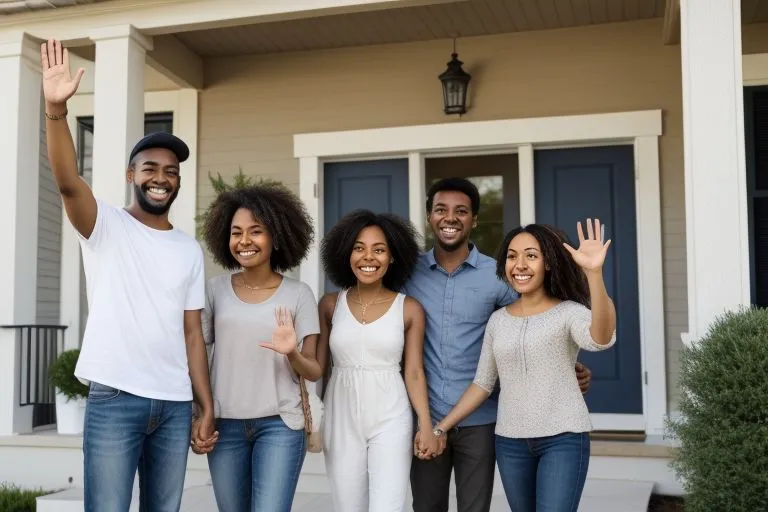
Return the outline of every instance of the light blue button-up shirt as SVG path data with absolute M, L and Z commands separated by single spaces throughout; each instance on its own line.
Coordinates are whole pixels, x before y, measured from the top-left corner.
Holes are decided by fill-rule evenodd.
M 425 310 L 426 320 L 424 362 L 429 394 L 430 411 L 434 423 L 442 420 L 459 400 L 474 378 L 481 350 L 486 324 L 491 314 L 496 310 L 513 302 L 516 297 L 514 290 L 495 276 L 496 260 L 480 253 L 473 244 L 468 257 L 455 271 L 450 274 L 437 264 L 433 249 L 420 256 L 413 275 L 401 292 L 418 300 Z M 483 405 L 461 423 L 459 427 L 491 424 L 497 422 L 498 388 Z

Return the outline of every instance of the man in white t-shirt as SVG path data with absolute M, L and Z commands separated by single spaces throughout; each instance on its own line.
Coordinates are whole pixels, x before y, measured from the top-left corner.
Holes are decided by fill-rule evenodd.
M 180 188 L 179 164 L 190 156 L 186 143 L 167 133 L 150 134 L 139 141 L 130 154 L 126 177 L 134 192 L 134 202 L 123 210 L 96 199 L 86 182 L 79 176 L 75 151 L 66 119 L 66 102 L 76 91 L 84 70 L 70 75 L 68 53 L 57 40 L 41 44 L 48 155 L 53 174 L 69 219 L 79 235 L 88 287 L 89 315 L 76 372 L 78 379 L 89 384 L 83 444 L 84 455 L 85 511 L 105 512 L 129 510 L 135 473 L 139 471 L 141 511 L 179 511 L 190 441 L 209 452 L 216 440 L 213 407 L 200 316 L 205 301 L 203 252 L 195 239 L 171 226 L 167 213 Z M 202 412 L 192 431 L 192 409 L 193 395 Z M 110 119 L 98 119 L 96 123 L 107 125 Z

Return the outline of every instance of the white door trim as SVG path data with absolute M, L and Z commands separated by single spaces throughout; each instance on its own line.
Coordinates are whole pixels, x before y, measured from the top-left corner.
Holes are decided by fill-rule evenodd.
M 424 172 L 424 154 L 432 156 L 467 151 L 475 152 L 505 150 L 519 153 L 520 177 L 521 221 L 531 222 L 535 211 L 533 184 L 533 150 L 544 147 L 561 146 L 594 146 L 621 143 L 633 145 L 635 154 L 638 269 L 643 387 L 644 425 L 638 425 L 636 418 L 625 421 L 607 421 L 603 428 L 621 429 L 623 424 L 643 428 L 650 436 L 663 433 L 667 407 L 666 349 L 664 324 L 658 140 L 662 133 L 662 115 L 660 109 L 632 112 L 441 124 L 302 134 L 294 134 L 294 155 L 300 162 L 300 195 L 315 220 L 317 237 L 300 269 L 300 278 L 319 295 L 322 290 L 323 280 L 319 257 L 319 246 L 324 230 L 322 201 L 323 163 L 356 157 L 370 158 L 399 156 L 409 158 L 409 201 L 412 221 L 423 230 Z
M 180 89 L 171 91 L 145 92 L 145 113 L 173 112 L 173 132 L 186 142 L 190 150 L 189 159 L 181 165 L 181 173 L 184 178 L 184 184 L 171 210 L 171 221 L 183 231 L 194 236 L 197 192 L 197 142 L 198 102 L 197 91 L 193 89 Z M 65 213 L 62 216 L 62 241 L 60 303 L 60 324 L 69 326 L 65 332 L 65 346 L 70 349 L 79 347 L 84 327 L 80 325 L 80 248 L 75 231 Z M 68 124 L 77 149 L 77 118 L 94 116 L 93 93 L 74 95 L 68 102 Z M 113 172 L 122 172 L 119 168 Z

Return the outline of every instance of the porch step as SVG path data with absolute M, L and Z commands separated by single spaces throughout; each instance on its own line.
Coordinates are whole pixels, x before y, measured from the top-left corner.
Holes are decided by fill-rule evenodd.
M 578 512 L 647 512 L 648 505 L 653 487 L 653 483 L 621 480 L 588 479 L 585 488 Z M 83 512 L 83 496 L 82 489 L 74 488 L 37 499 L 37 512 Z M 217 510 L 211 485 L 203 485 L 185 489 L 180 512 L 208 512 Z M 295 512 L 333 512 L 330 494 L 325 493 L 308 493 L 298 492 L 295 497 L 292 509 Z M 503 494 L 494 496 L 490 512 L 510 512 L 505 498 Z M 138 510 L 138 496 L 134 494 L 134 501 L 131 507 L 131 512 Z M 456 512 L 455 497 L 451 504 L 450 512 Z M 411 501 L 409 492 L 408 504 Z M 407 510 L 411 510 L 410 505 Z

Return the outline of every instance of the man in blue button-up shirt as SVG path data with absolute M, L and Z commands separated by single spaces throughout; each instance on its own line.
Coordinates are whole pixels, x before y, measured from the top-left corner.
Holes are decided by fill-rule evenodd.
M 473 380 L 479 359 L 486 323 L 494 311 L 513 302 L 517 295 L 509 286 L 495 277 L 496 260 L 479 252 L 470 241 L 471 230 L 476 226 L 480 200 L 478 189 L 469 180 L 452 178 L 435 183 L 429 191 L 426 204 L 429 222 L 437 242 L 434 248 L 421 256 L 413 276 L 402 291 L 420 302 L 426 313 L 424 361 L 429 393 L 430 410 L 433 421 L 438 422 L 450 411 Z M 494 393 L 486 402 L 455 429 L 447 433 L 436 431 L 432 435 L 447 436 L 445 452 L 432 460 L 424 460 L 414 457 L 411 470 L 411 482 L 414 512 L 447 512 L 449 505 L 449 490 L 451 474 L 454 468 L 459 512 L 487 512 L 490 508 L 495 468 L 495 429 L 498 393 Z M 589 371 L 578 367 L 583 390 L 588 385 Z

